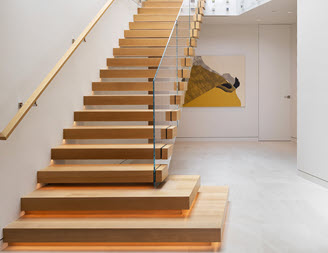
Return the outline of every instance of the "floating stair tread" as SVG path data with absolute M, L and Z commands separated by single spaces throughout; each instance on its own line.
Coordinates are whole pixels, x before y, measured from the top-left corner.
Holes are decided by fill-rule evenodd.
M 74 120 L 77 121 L 153 121 L 153 116 L 154 112 L 153 109 L 139 109 L 141 110 L 133 109 L 128 109 L 112 110 L 104 109 L 102 110 L 88 110 L 78 111 L 74 112 Z M 163 117 L 163 121 L 175 121 L 180 119 L 181 110 L 177 109 L 156 109 L 155 112 L 156 115 L 160 115 Z
M 23 211 L 88 211 L 92 210 L 96 211 L 111 210 L 172 210 L 189 209 L 198 191 L 200 183 L 200 176 L 177 176 L 173 175 L 168 178 L 156 188 L 152 185 L 129 186 L 119 185 L 112 186 L 100 185 L 71 186 L 53 185 L 45 186 L 29 194 L 21 199 L 21 207 Z
M 171 35 L 171 29 L 163 30 L 165 29 L 150 29 L 148 30 L 126 30 L 124 31 L 124 35 L 126 39 L 131 38 L 169 38 Z M 178 38 L 189 38 L 190 36 L 190 32 L 192 32 L 188 29 L 179 29 Z M 198 38 L 198 30 L 193 30 L 194 35 L 191 37 L 195 37 Z M 173 33 L 171 38 L 175 39 L 176 37 L 175 33 Z
M 145 38 L 139 38 L 131 39 L 133 38 L 129 38 L 125 39 L 121 39 L 119 40 L 119 44 L 121 48 L 130 47 L 164 47 L 167 45 L 168 39 L 166 38 L 153 38 L 149 39 Z M 176 44 L 180 47 L 185 46 L 196 46 L 196 39 L 195 39 L 181 38 L 183 39 L 178 39 L 178 43 L 176 43 L 176 40 L 172 42 L 171 40 L 170 45 L 171 46 L 175 46 Z
M 139 94 L 129 94 L 127 95 L 96 95 L 84 96 L 84 105 L 153 105 L 153 95 Z M 162 94 L 156 94 L 155 101 L 159 104 L 164 104 L 168 105 L 173 104 L 180 104 L 181 102 L 182 95 Z
M 169 14 L 163 15 L 164 14 L 158 15 L 140 14 L 136 14 L 138 15 L 134 15 L 134 21 L 155 21 L 153 22 L 160 21 L 175 21 L 177 17 L 177 15 L 167 15 Z
M 25 216 L 7 226 L 4 230 L 4 242 L 218 242 L 222 241 L 222 234 L 227 206 L 228 200 L 228 187 L 221 187 L 213 186 L 211 187 L 201 187 L 197 197 L 191 210 L 182 212 L 181 215 L 168 215 L 155 217 L 146 215 L 139 217 L 131 217 L 122 215 L 122 217 L 92 217 L 74 218 L 70 216 L 66 218 L 34 218 Z
M 54 183 L 58 184 L 65 183 L 149 183 L 153 182 L 153 176 L 154 164 L 87 164 L 59 165 L 55 165 L 49 166 L 42 170 L 38 171 L 38 183 Z M 156 182 L 163 182 L 168 174 L 168 165 L 156 165 Z
M 181 7 L 182 3 L 181 1 L 165 1 L 151 2 L 145 1 L 147 2 L 143 2 L 143 7 Z
M 119 56 L 122 58 L 108 58 L 107 61 L 107 66 L 112 67 L 158 67 L 161 60 L 161 58 L 160 57 L 152 58 L 128 58 L 125 56 L 123 57 Z M 162 61 L 161 66 L 170 67 L 175 67 L 177 63 L 176 60 L 176 57 L 168 56 Z M 186 56 L 179 55 L 179 62 L 178 64 L 181 66 L 189 66 L 190 68 L 191 62 L 190 58 L 186 58 Z
M 129 59 L 123 58 L 108 58 L 107 61 L 107 66 L 113 66 L 117 67 L 122 66 L 129 66 L 146 67 L 150 66 L 151 67 L 155 67 L 159 65 L 161 58 L 127 58 Z
M 152 144 L 65 144 L 51 149 L 51 158 L 55 160 L 64 160 L 87 159 L 153 159 L 154 145 Z M 173 144 L 161 144 L 157 143 L 155 146 L 155 153 L 156 159 L 168 159 L 171 157 L 173 149 Z
M 93 82 L 92 85 L 92 90 L 95 91 L 153 91 L 153 82 L 107 82 L 104 81 L 100 82 Z M 178 90 L 176 89 L 185 91 L 187 88 L 187 83 L 185 82 L 179 82 L 179 85 L 176 84 L 176 82 L 171 82 L 164 85 L 161 83 L 158 85 L 162 88 L 159 90 L 165 90 L 169 91 Z
M 164 8 L 158 7 L 141 7 L 143 8 L 138 8 L 138 14 L 173 14 L 177 15 L 180 10 L 180 8 L 174 7 L 168 7 Z
M 120 126 L 117 125 L 113 126 L 77 126 L 69 128 L 64 129 L 64 134 L 63 132 L 64 139 L 153 139 L 153 126 L 151 125 L 139 126 L 141 125 L 128 125 Z M 155 125 L 155 131 L 160 130 L 160 135 L 156 133 L 156 138 L 169 139 L 173 139 L 177 134 L 177 126 L 163 125 Z

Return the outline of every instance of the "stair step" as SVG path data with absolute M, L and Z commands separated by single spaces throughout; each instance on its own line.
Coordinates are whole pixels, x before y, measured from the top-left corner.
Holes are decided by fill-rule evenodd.
M 146 67 L 157 67 L 159 64 L 161 60 L 161 58 L 128 58 L 130 59 L 122 58 L 108 58 L 107 61 L 107 66 L 113 67 L 127 66 Z M 172 64 L 173 66 L 173 62 L 172 60 Z
M 92 85 L 92 90 L 95 91 L 153 91 L 153 82 L 93 82 Z M 187 89 L 187 82 L 179 82 L 178 84 L 175 82 L 168 82 L 163 85 L 159 85 L 161 91 L 174 91 L 178 90 L 181 91 L 186 91 Z M 160 89 L 158 88 L 154 88 L 158 91 Z
M 155 30 L 157 29 L 152 30 L 148 29 L 150 30 L 125 30 L 124 33 L 124 37 L 127 38 L 169 38 L 171 34 L 171 30 Z M 198 31 L 199 30 L 194 30 L 195 32 L 191 34 L 192 31 L 188 30 L 190 29 L 179 29 L 178 36 L 178 38 L 189 38 L 190 36 L 194 38 L 198 38 L 199 36 L 200 35 L 196 36 Z M 173 30 L 172 37 L 172 39 L 176 37 L 175 33 Z
M 114 48 L 113 50 L 113 54 L 115 57 L 118 56 L 147 56 L 151 57 L 154 56 L 158 57 L 162 57 L 165 49 L 165 47 L 160 47 L 162 48 Z M 173 46 L 168 46 L 170 47 L 166 48 L 165 55 L 164 57 L 172 56 L 176 59 L 177 56 L 181 58 L 181 57 L 186 56 L 194 56 L 194 48 L 190 47 L 190 48 L 177 47 Z
M 173 7 L 163 8 L 148 7 L 144 7 L 142 8 L 138 8 L 138 14 L 169 14 L 173 14 L 177 15 L 179 13 L 180 9 L 180 8 Z
M 135 69 L 131 70 L 131 69 L 120 70 L 108 69 L 103 69 L 101 70 L 100 71 L 100 78 L 154 78 L 157 71 L 157 69 L 145 69 L 141 70 Z M 190 76 L 190 70 L 188 69 L 179 69 L 178 71 L 174 68 L 170 68 L 172 69 L 162 69 L 158 71 L 157 78 L 171 78 L 176 79 L 177 72 L 179 78 L 189 78 Z
M 98 95 L 84 96 L 84 105 L 153 105 L 153 95 L 133 94 L 127 95 Z M 155 101 L 156 105 L 182 105 L 182 95 L 173 95 L 159 94 L 155 94 Z
M 176 19 L 177 17 L 176 13 L 175 15 L 154 15 L 140 14 L 136 14 L 138 15 L 134 15 L 134 21 L 149 21 L 153 22 L 160 21 L 173 21 L 173 23 Z
M 180 1 L 163 1 L 153 2 L 145 1 L 147 2 L 143 2 L 143 7 L 171 7 L 180 8 L 182 4 L 182 2 Z
M 162 61 L 162 63 L 160 57 L 156 58 L 108 58 L 107 61 L 107 66 L 110 67 L 157 67 L 161 61 L 161 67 L 162 66 L 171 66 L 176 67 L 177 63 L 176 57 L 165 57 Z M 179 59 L 178 63 L 181 64 L 178 66 L 185 67 L 191 67 L 192 65 L 192 60 L 191 58 L 179 57 Z
M 153 109 L 144 109 L 142 110 L 88 110 L 78 111 L 74 112 L 74 121 L 153 121 Z M 180 119 L 180 110 L 170 110 L 156 109 L 155 112 L 156 121 L 176 121 Z
M 173 21 L 173 22 L 177 19 L 177 15 L 175 14 L 158 15 L 146 14 L 136 14 L 138 15 L 134 15 L 134 21 L 149 21 L 153 22 L 162 21 Z M 188 21 L 202 22 L 202 15 L 200 14 L 195 13 L 193 16 L 193 17 L 186 16 L 182 16 L 178 17 L 178 21 L 181 22 L 190 22 Z
M 153 56 L 162 57 L 165 48 L 114 48 L 113 51 L 113 56 Z
M 129 28 L 132 30 L 148 30 L 146 29 L 155 30 L 172 30 L 173 26 L 174 26 L 175 22 L 171 21 L 169 22 L 130 22 L 129 24 Z M 178 25 L 179 29 L 200 29 L 200 22 L 178 22 Z
M 36 190 L 26 196 L 21 198 L 21 211 L 93 211 L 116 210 L 174 210 L 189 209 L 198 192 L 200 184 L 200 176 L 168 176 L 166 180 L 162 182 L 160 186 L 156 188 L 152 185 L 131 186 L 119 185 L 112 186 L 104 185 L 87 185 L 73 186 L 49 185 Z
M 64 139 L 153 139 L 153 125 L 148 126 L 146 125 L 144 126 L 78 126 L 64 129 L 63 134 Z M 177 127 L 168 125 L 156 125 L 155 130 L 156 138 L 167 139 L 172 139 L 176 137 L 177 133 Z
M 121 39 L 119 40 L 119 44 L 121 48 L 124 47 L 164 47 L 167 45 L 168 39 L 166 38 L 154 38 L 150 39 Z M 194 38 L 188 39 L 190 38 L 184 38 L 180 39 L 179 37 L 177 45 L 178 44 L 179 47 L 185 46 L 189 46 L 196 47 L 197 45 L 197 40 Z M 174 46 L 176 45 L 175 40 L 171 40 L 169 46 Z
M 147 0 L 147 2 L 183 2 L 183 0 Z
M 88 184 L 89 183 L 152 183 L 154 178 L 153 174 L 154 166 L 153 164 L 91 164 L 89 165 L 53 165 L 39 171 L 37 175 L 38 183 L 42 183 L 47 184 L 52 183 L 56 184 L 69 183 L 69 184 L 82 183 Z M 156 165 L 156 182 L 163 182 L 168 175 L 168 165 Z
M 89 159 L 118 159 L 116 160 L 125 159 L 153 159 L 154 153 L 154 148 L 153 144 L 65 144 L 58 147 L 51 149 L 51 159 L 56 160 L 73 160 L 80 159 L 78 160 Z M 168 159 L 171 157 L 173 149 L 173 144 L 155 144 L 155 151 L 156 159 Z
M 156 243 L 161 242 L 165 243 L 170 242 L 221 242 L 226 212 L 228 204 L 228 187 L 221 187 L 213 186 L 211 187 L 201 187 L 191 212 L 183 211 L 179 216 L 166 210 L 166 215 L 146 214 L 137 216 L 127 214 L 108 216 L 89 215 L 88 217 L 74 217 L 67 215 L 67 217 L 30 217 L 26 215 L 4 228 L 4 242 L 11 243 L 27 242 L 74 243 L 129 242 L 138 242 L 143 243 L 147 242 Z M 52 248 L 56 250 L 56 243 Z M 133 245 L 134 249 L 137 249 L 137 245 Z M 144 251 L 145 245 L 141 251 Z

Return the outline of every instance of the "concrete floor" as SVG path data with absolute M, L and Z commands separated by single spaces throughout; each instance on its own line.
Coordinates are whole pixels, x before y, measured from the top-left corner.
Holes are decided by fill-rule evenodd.
M 282 253 L 328 253 L 328 190 L 297 176 L 296 161 L 296 144 L 291 142 L 177 142 L 171 164 L 171 174 L 198 174 L 202 177 L 201 181 L 202 185 L 230 185 L 230 206 L 223 243 L 220 252 L 229 253 L 269 253 L 273 252 Z

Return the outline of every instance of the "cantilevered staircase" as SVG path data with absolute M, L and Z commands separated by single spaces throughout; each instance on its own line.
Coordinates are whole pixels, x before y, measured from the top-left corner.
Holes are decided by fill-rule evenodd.
M 62 131 L 65 144 L 52 148 L 51 153 L 52 164 L 38 172 L 37 179 L 41 186 L 33 192 L 21 198 L 22 217 L 7 226 L 4 230 L 4 241 L 13 249 L 23 250 L 29 247 L 41 249 L 51 245 L 53 250 L 57 247 L 96 246 L 119 242 L 121 247 L 132 243 L 213 243 L 221 241 L 228 196 L 228 187 L 200 187 L 200 177 L 195 175 L 169 175 L 169 161 L 172 155 L 174 140 L 177 134 L 177 128 L 191 67 L 202 19 L 204 0 L 198 2 L 195 9 L 180 0 L 147 0 L 134 17 L 134 22 L 129 23 L 131 29 L 124 32 L 125 38 L 119 41 L 120 47 L 114 49 L 113 58 L 107 59 L 107 69 L 100 70 L 101 81 L 92 83 L 93 94 L 84 97 L 85 110 L 74 112 L 75 125 Z

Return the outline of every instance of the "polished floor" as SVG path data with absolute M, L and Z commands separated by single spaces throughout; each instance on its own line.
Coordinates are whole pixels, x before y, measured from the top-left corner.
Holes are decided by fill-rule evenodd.
M 172 160 L 172 167 L 171 174 L 198 174 L 202 176 L 201 183 L 205 185 L 230 185 L 230 208 L 224 235 L 224 241 L 219 252 L 233 253 L 328 253 L 328 189 L 310 182 L 298 176 L 296 168 L 296 144 L 292 142 L 177 142 Z

